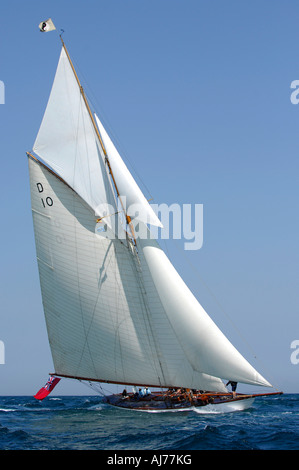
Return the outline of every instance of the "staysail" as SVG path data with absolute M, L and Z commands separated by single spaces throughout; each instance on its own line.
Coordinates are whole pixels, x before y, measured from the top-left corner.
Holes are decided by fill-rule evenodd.
M 157 226 L 162 228 L 162 224 L 148 202 L 129 171 L 101 122 L 95 113 L 96 122 L 103 140 L 103 142 L 109 157 L 109 161 L 113 171 L 114 177 L 117 182 L 118 189 L 121 195 L 125 197 L 127 213 L 130 217 L 142 222 Z
M 112 217 L 103 232 L 96 229 L 95 211 L 106 204 L 117 209 L 109 174 L 105 165 L 105 156 L 67 55 L 63 47 L 47 108 L 34 147 L 42 162 L 30 156 L 29 163 L 32 209 L 42 296 L 48 333 L 56 375 L 83 379 L 129 384 L 144 384 L 160 387 L 182 387 L 218 391 L 225 391 L 222 379 L 258 385 L 271 386 L 238 352 L 213 322 L 187 287 L 155 240 L 151 237 L 146 225 L 142 232 L 148 235 L 137 239 L 137 251 L 126 237 L 119 237 Z M 139 190 L 99 120 L 96 119 L 114 175 L 122 190 L 132 203 L 142 203 L 149 223 L 159 224 L 147 206 L 147 201 L 140 196 Z M 142 223 L 137 216 L 134 222 Z

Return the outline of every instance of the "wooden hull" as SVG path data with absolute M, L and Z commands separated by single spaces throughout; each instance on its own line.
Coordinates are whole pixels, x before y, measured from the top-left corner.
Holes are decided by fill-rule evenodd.
M 182 395 L 170 395 L 166 393 L 154 393 L 146 397 L 140 398 L 135 398 L 132 393 L 125 397 L 120 394 L 113 395 L 105 397 L 104 402 L 110 405 L 125 409 L 149 412 L 164 412 L 187 411 L 194 411 L 198 413 L 217 413 L 237 411 L 242 411 L 251 407 L 254 401 L 255 397 L 281 394 L 277 393 L 257 394 L 253 395 L 237 394 L 234 397 L 232 394 L 210 393 L 196 394 L 192 396 L 188 394 Z

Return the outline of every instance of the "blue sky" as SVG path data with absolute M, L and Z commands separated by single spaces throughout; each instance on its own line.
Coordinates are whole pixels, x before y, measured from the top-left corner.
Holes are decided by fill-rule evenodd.
M 184 252 L 182 241 L 162 243 L 164 248 L 183 278 L 211 316 L 243 355 L 277 388 L 286 392 L 298 392 L 299 366 L 291 363 L 291 343 L 299 338 L 298 299 L 298 244 L 299 106 L 291 103 L 291 82 L 299 79 L 299 6 L 297 1 L 250 1 L 152 0 L 18 1 L 2 2 L 0 22 L 0 80 L 5 84 L 5 104 L 0 104 L 1 144 L 1 275 L 0 340 L 5 344 L 5 364 L 0 365 L 0 395 L 32 395 L 42 386 L 53 368 L 42 309 L 34 242 L 26 152 L 31 150 L 46 106 L 61 47 L 57 31 L 43 34 L 38 31 L 39 22 L 51 17 L 59 31 L 64 30 L 64 38 L 88 97 L 110 132 L 129 167 L 143 188 L 148 188 L 155 203 L 204 204 L 204 243 L 199 251 Z M 57 394 L 90 393 L 83 385 L 67 381 L 58 385 Z

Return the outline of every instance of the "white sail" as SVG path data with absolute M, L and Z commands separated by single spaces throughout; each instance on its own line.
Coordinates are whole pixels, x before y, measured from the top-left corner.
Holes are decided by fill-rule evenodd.
M 117 186 L 121 197 L 124 197 L 126 205 L 126 212 L 130 217 L 142 222 L 151 224 L 156 226 L 163 227 L 162 223 L 160 221 L 148 202 L 137 184 L 128 169 L 118 152 L 97 115 L 95 114 L 96 121 L 107 153 L 114 177 L 117 182 Z
M 44 116 L 36 139 L 33 148 L 36 154 L 45 162 L 75 190 L 99 216 L 109 212 L 108 204 L 113 207 L 114 201 L 108 188 L 110 184 L 108 180 L 104 178 L 105 168 L 103 152 L 87 109 L 75 76 L 64 48 L 62 48 L 58 65 L 53 85 Z
M 229 341 L 208 315 L 188 288 L 156 241 L 148 234 L 148 238 L 137 239 L 141 264 L 145 275 L 148 301 L 152 306 L 153 312 L 156 305 L 156 312 L 157 318 L 165 315 L 169 321 L 171 333 L 174 332 L 178 345 L 182 348 L 186 359 L 194 370 L 224 379 L 244 383 L 271 387 L 271 384 L 258 373 L 236 349 Z M 164 352 L 169 354 L 169 360 L 171 357 L 170 350 Z M 159 306 L 155 299 L 159 298 Z
M 102 236 L 96 234 L 94 216 L 88 205 L 70 188 L 39 162 L 29 158 L 31 196 L 37 255 L 43 303 L 49 338 L 56 374 L 102 381 L 122 383 L 145 384 L 160 386 L 182 386 L 220 391 L 226 390 L 221 380 L 193 370 L 181 347 L 177 343 L 170 327 L 167 317 L 153 320 L 145 303 L 142 283 L 135 259 L 132 255 L 130 248 L 108 232 Z M 172 356 L 169 365 L 166 360 Z
M 239 353 L 213 322 L 187 287 L 155 240 L 150 237 L 147 227 L 136 217 L 134 221 L 143 227 L 148 237 L 137 239 L 137 252 L 124 240 L 119 239 L 111 218 L 106 232 L 96 233 L 94 212 L 99 205 L 114 204 L 113 194 L 99 141 L 67 56 L 62 50 L 49 102 L 33 149 L 53 170 L 29 157 L 31 195 L 37 254 L 43 302 L 49 338 L 56 374 L 93 380 L 131 384 L 147 384 L 152 386 L 193 388 L 215 391 L 225 391 L 222 379 L 258 385 L 271 386 Z M 97 119 L 99 128 L 120 193 L 127 197 L 129 204 L 142 204 L 147 215 L 145 223 L 157 223 L 149 205 L 131 176 L 101 124 Z

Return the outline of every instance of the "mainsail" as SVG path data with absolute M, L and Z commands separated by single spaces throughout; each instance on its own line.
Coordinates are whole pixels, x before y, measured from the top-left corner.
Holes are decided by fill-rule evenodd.
M 166 387 L 182 387 L 218 391 L 226 391 L 222 379 L 258 385 L 271 386 L 243 357 L 222 333 L 192 294 L 149 231 L 146 222 L 159 226 L 159 221 L 126 167 L 98 118 L 93 121 L 67 53 L 63 45 L 48 105 L 33 149 L 42 161 L 29 155 L 29 163 L 32 209 L 42 296 L 49 339 L 56 375 L 98 381 Z M 140 204 L 144 210 L 134 219 L 134 223 L 144 224 L 142 233 L 148 235 L 135 239 L 136 246 L 132 244 L 125 227 L 120 233 L 118 217 L 107 217 L 105 231 L 96 232 L 96 213 L 102 217 L 106 207 L 118 209 L 109 172 L 111 168 L 118 187 L 131 204 Z

